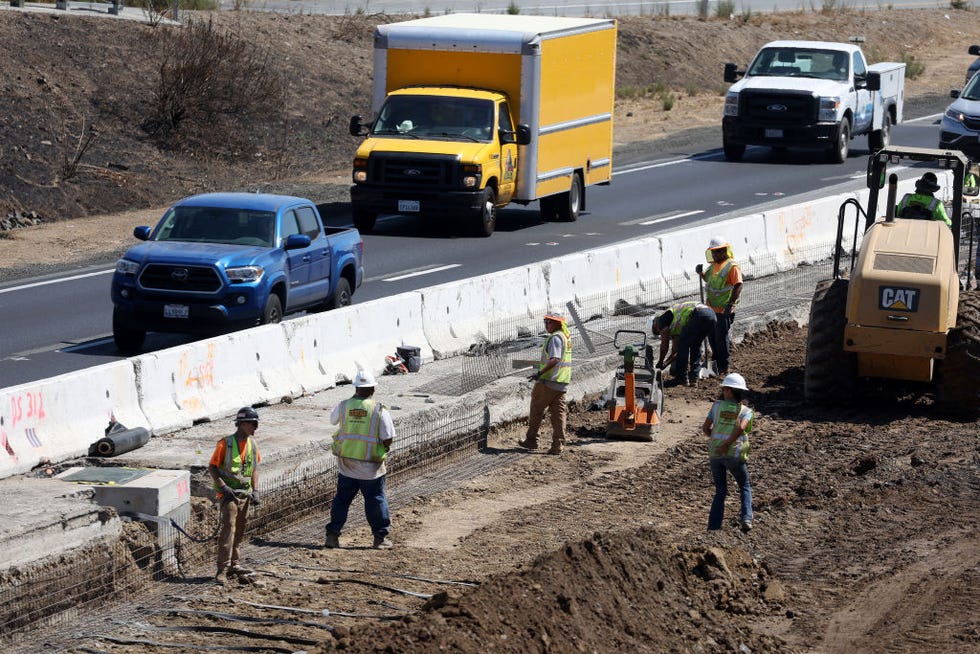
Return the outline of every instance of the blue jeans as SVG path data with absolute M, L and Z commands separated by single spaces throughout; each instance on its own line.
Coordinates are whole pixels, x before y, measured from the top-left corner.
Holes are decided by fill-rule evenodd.
M 347 519 L 349 507 L 360 490 L 364 498 L 365 515 L 374 535 L 380 537 L 388 536 L 390 526 L 390 519 L 389 508 L 385 492 L 385 476 L 370 480 L 361 480 L 348 477 L 338 473 L 337 489 L 331 505 L 331 519 L 325 530 L 339 535 Z
M 746 462 L 736 457 L 710 458 L 710 466 L 715 488 L 715 494 L 710 508 L 708 530 L 716 530 L 722 528 L 727 490 L 727 473 L 731 473 L 739 487 L 740 493 L 741 509 L 740 518 L 741 522 L 751 522 L 753 517 L 752 510 L 752 502 L 750 481 Z

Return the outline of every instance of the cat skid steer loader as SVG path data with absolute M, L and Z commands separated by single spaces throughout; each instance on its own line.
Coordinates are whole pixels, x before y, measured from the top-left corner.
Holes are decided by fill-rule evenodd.
M 967 290 L 970 275 L 961 291 L 960 241 L 964 225 L 969 224 L 968 237 L 973 240 L 972 217 L 961 212 L 964 174 L 968 161 L 962 152 L 910 147 L 888 147 L 875 152 L 869 159 L 867 178 L 870 193 L 866 210 L 854 198 L 846 200 L 839 209 L 833 278 L 818 282 L 810 310 L 804 380 L 805 397 L 809 402 L 855 402 L 859 378 L 884 378 L 935 383 L 936 404 L 945 411 L 976 414 L 980 407 L 980 292 Z M 879 190 L 883 188 L 888 166 L 921 161 L 953 172 L 952 229 L 940 221 L 895 217 L 898 175 L 890 174 L 884 218 L 879 220 Z M 848 270 L 840 271 L 846 208 L 850 204 L 857 208 Z M 860 218 L 865 218 L 858 252 Z

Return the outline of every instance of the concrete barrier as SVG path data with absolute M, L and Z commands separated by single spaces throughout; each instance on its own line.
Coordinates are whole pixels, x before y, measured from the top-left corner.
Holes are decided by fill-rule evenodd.
M 140 408 L 136 391 L 137 385 L 132 364 L 128 361 L 119 361 L 31 383 L 0 390 L 0 478 L 26 472 L 39 465 L 58 462 L 87 454 L 89 446 L 103 437 L 110 420 L 114 419 L 130 428 L 149 426 Z

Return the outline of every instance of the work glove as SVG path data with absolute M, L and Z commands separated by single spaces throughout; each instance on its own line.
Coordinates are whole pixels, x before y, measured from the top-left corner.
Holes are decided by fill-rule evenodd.
M 535 381 L 535 382 L 539 380 L 539 373 L 535 373 L 528 376 L 528 380 L 531 381 Z
M 695 270 L 697 274 L 702 275 L 703 273 L 704 268 L 703 264 L 697 264 L 695 268 Z
M 224 485 L 219 489 L 222 495 L 222 502 L 238 502 L 234 490 L 230 486 Z
M 726 316 L 730 316 L 733 314 L 734 310 L 734 305 L 733 303 L 729 303 L 725 306 L 724 315 Z
M 257 490 L 253 490 L 249 495 L 249 499 L 252 505 L 256 507 L 260 506 L 260 499 L 259 494 Z

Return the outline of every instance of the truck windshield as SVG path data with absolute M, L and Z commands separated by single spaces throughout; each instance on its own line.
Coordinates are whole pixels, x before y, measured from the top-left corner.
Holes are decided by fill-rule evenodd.
M 421 95 L 392 95 L 384 104 L 372 130 L 373 135 L 400 135 L 417 138 L 442 138 L 482 142 L 490 142 L 493 130 L 494 103 L 490 100 Z
M 152 238 L 156 241 L 171 241 L 213 243 L 272 247 L 275 229 L 275 213 L 231 208 L 180 206 L 169 209 Z
M 748 76 L 772 76 L 805 77 L 844 81 L 849 79 L 850 58 L 847 52 L 804 48 L 784 48 L 765 48 L 760 51 L 748 70 Z

